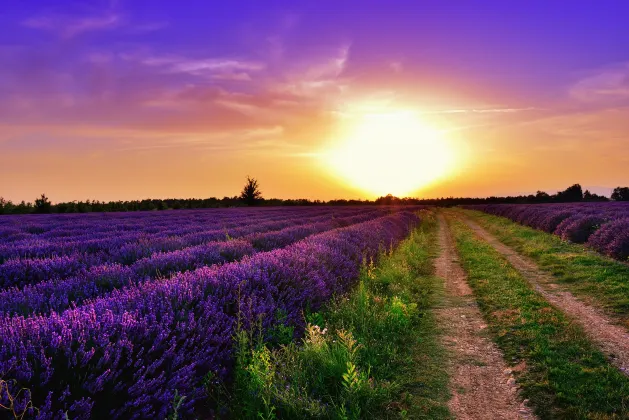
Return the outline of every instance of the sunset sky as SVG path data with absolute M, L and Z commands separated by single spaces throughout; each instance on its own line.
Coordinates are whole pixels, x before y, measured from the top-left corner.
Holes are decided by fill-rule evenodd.
M 53 202 L 83 199 L 113 200 L 146 198 L 232 196 L 238 194 L 248 174 L 259 179 L 265 197 L 326 199 L 337 198 L 371 198 L 385 192 L 409 191 L 409 196 L 480 196 L 555 191 L 577 182 L 607 196 L 612 188 L 629 182 L 629 1 L 285 1 L 127 0 L 85 1 L 3 0 L 0 24 L 0 196 L 16 201 L 31 201 L 44 191 Z

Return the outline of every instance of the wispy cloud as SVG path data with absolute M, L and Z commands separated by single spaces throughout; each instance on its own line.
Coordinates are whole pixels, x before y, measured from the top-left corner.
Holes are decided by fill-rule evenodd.
M 112 29 L 117 27 L 122 24 L 122 16 L 112 13 L 107 13 L 101 16 L 79 17 L 74 17 L 62 15 L 54 15 L 34 17 L 21 22 L 24 26 L 35 29 L 48 30 L 56 33 L 64 39 L 68 39 L 87 32 Z
M 249 73 L 243 72 L 227 72 L 223 73 L 212 74 L 212 78 L 216 80 L 235 81 L 250 81 L 252 80 Z
M 228 58 L 193 58 L 181 56 L 149 56 L 141 57 L 128 54 L 122 56 L 123 58 L 130 61 L 137 61 L 147 66 L 156 67 L 167 73 L 180 73 L 200 77 L 228 80 L 250 80 L 251 78 L 249 73 L 264 70 L 267 66 L 261 62 Z
M 388 65 L 391 70 L 395 73 L 399 73 L 403 72 L 404 68 L 404 66 L 402 62 L 400 61 L 393 61 L 388 64 Z
M 265 65 L 261 63 L 230 59 L 213 59 L 190 60 L 184 59 L 175 62 L 171 64 L 170 69 L 174 72 L 179 72 L 202 76 L 208 75 L 213 76 L 218 71 L 242 70 L 251 71 L 257 71 L 265 69 Z
M 349 43 L 341 46 L 329 56 L 325 56 L 318 62 L 309 66 L 303 75 L 305 79 L 314 80 L 327 80 L 339 77 L 345 70 L 349 57 L 351 45 Z
M 275 92 L 292 95 L 296 97 L 307 98 L 311 99 L 318 98 L 323 98 L 340 94 L 347 88 L 346 84 L 343 80 L 343 76 L 347 66 L 350 57 L 351 43 L 344 43 L 338 47 L 332 48 L 327 48 L 310 58 L 287 70 L 281 82 L 275 84 L 272 88 Z
M 610 101 L 629 100 L 629 62 L 625 62 L 596 70 L 586 77 L 582 78 L 570 88 L 570 93 L 572 97 L 584 102 L 601 102 Z
M 165 28 L 169 26 L 169 22 L 148 22 L 150 23 L 139 24 L 131 26 L 128 30 L 128 33 L 133 34 L 143 34 L 158 31 Z
M 529 111 L 533 111 L 540 110 L 540 108 L 532 107 L 527 107 L 525 108 L 501 108 L 461 109 L 449 109 L 430 111 L 426 111 L 420 113 L 424 114 L 490 114 L 513 113 Z

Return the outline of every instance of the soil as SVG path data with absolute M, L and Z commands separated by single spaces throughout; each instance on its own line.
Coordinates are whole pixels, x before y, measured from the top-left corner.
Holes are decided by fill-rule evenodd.
M 534 262 L 498 240 L 495 236 L 467 217 L 463 217 L 463 221 L 474 231 L 477 236 L 488 243 L 508 260 L 532 286 L 552 304 L 579 323 L 588 335 L 609 358 L 611 362 L 627 375 L 629 375 L 629 333 L 626 328 L 618 325 L 600 309 L 582 301 L 555 283 L 553 277 L 540 269 Z
M 453 240 L 443 215 L 439 215 L 439 238 L 441 253 L 436 262 L 436 274 L 445 280 L 445 292 L 444 305 L 436 311 L 439 322 L 444 328 L 444 344 L 453 354 L 449 368 L 451 381 L 450 386 L 452 397 L 448 405 L 451 412 L 458 419 L 472 420 L 505 419 L 534 419 L 531 409 L 520 398 L 513 372 L 525 367 L 521 366 L 507 367 L 501 352 L 485 333 L 487 326 L 484 322 L 466 278 L 465 273 L 460 265 Z

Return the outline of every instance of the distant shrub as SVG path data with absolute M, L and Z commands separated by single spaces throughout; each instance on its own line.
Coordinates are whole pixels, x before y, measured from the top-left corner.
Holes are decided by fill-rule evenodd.
M 601 228 L 591 235 L 587 243 L 594 249 L 604 254 L 618 258 L 626 259 L 628 255 L 626 253 L 627 242 L 629 239 L 629 217 L 615 221 L 606 223 Z
M 566 219 L 560 223 L 555 232 L 559 236 L 563 239 L 578 243 L 585 243 L 588 239 L 605 221 L 602 217 L 586 215 L 587 216 L 577 215 Z
M 571 216 L 574 213 L 570 211 L 563 211 L 559 211 L 553 212 L 548 213 L 547 217 L 541 222 L 538 228 L 545 231 L 549 233 L 553 233 L 561 222 Z
M 610 243 L 607 248 L 608 254 L 612 257 L 617 259 L 626 261 L 629 257 L 629 222 L 623 231 L 617 232 L 617 235 Z

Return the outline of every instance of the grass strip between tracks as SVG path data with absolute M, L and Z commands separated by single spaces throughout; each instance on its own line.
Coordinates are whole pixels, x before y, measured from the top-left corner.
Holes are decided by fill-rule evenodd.
M 571 292 L 587 301 L 592 300 L 629 328 L 629 266 L 599 254 L 581 245 L 562 240 L 558 236 L 524 226 L 504 218 L 468 210 L 462 210 L 468 216 L 496 236 L 499 240 L 535 261 L 541 269 L 551 274 Z
M 496 251 L 487 243 L 477 238 L 470 229 L 461 222 L 450 218 L 450 225 L 453 231 L 461 261 L 468 274 L 468 279 L 495 340 L 504 353 L 507 362 L 515 366 L 514 371 L 519 372 L 517 380 L 522 389 L 523 397 L 528 398 L 540 418 L 627 418 L 629 399 L 629 379 L 609 363 L 604 356 L 586 337 L 582 329 L 549 303 Z

